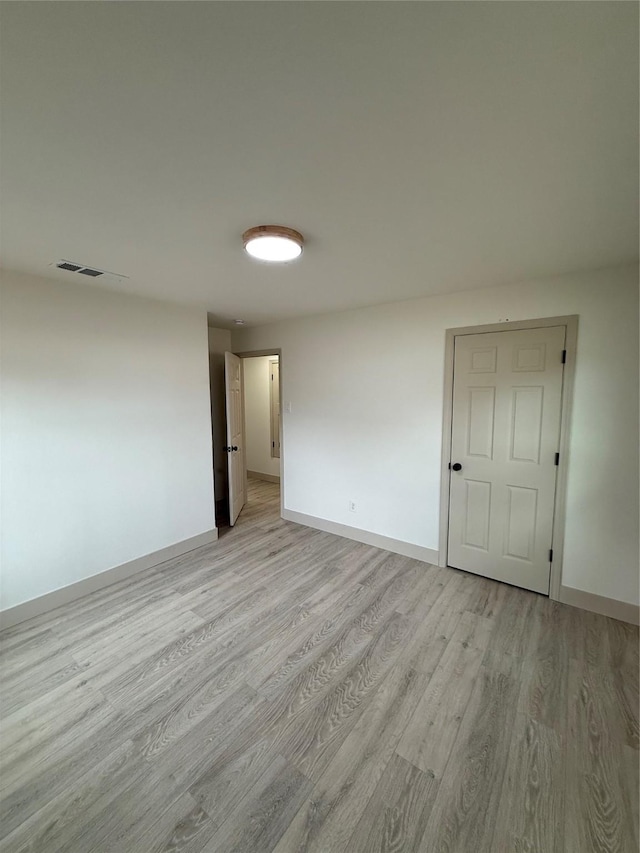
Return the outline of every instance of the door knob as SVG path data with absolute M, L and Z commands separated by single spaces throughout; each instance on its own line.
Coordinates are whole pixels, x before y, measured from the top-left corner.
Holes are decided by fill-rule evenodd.
M 458 471 L 462 470 L 462 465 L 459 463 L 454 463 L 451 467 L 453 471 Z
M 233 451 L 238 451 L 238 446 L 232 446 L 231 449 Z

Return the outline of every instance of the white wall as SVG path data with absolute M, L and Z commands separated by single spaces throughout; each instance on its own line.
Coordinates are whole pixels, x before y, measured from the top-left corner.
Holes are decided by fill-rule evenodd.
M 232 333 L 235 351 L 282 347 L 282 409 L 290 401 L 293 411 L 283 414 L 285 508 L 438 550 L 438 538 L 445 329 L 455 327 L 578 313 L 580 320 L 569 470 L 563 585 L 631 603 L 638 603 L 638 267 L 625 267 L 514 285 L 438 296 L 248 329 Z M 356 514 L 347 509 L 349 499 L 357 502 Z
M 8 608 L 214 528 L 210 405 L 206 312 L 109 292 L 81 280 L 68 283 L 4 272 L 2 279 L 2 608 Z
M 280 459 L 271 457 L 270 367 L 269 363 L 277 357 L 274 356 L 243 358 L 244 382 L 246 462 L 249 471 L 277 476 L 280 474 Z
M 231 351 L 231 333 L 227 330 L 209 327 L 208 331 L 211 408 L 213 443 L 215 502 L 228 500 L 227 454 L 223 449 L 226 444 L 225 380 L 224 372 L 225 368 L 224 352 Z

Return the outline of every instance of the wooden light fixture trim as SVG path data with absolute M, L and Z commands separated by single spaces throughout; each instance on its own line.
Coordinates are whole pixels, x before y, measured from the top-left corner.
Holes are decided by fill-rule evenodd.
M 304 244 L 304 239 L 302 234 L 296 230 L 285 226 L 273 225 L 261 225 L 250 228 L 243 233 L 243 243 L 245 248 L 250 241 L 261 237 L 280 237 L 288 239 L 296 243 L 302 248 Z

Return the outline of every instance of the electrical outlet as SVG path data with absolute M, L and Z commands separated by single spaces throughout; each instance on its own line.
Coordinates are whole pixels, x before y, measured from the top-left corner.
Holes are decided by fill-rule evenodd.
M 356 512 L 356 505 L 355 501 L 350 500 L 348 503 L 348 507 L 349 511 Z

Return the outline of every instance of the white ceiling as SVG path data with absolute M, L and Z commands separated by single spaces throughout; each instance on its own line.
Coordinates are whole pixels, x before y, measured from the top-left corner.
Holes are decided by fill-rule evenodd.
M 258 322 L 630 262 L 638 257 L 638 4 L 625 2 L 523 3 L 268 2 L 54 3 L 2 3 L 2 260 L 6 267 L 97 284 L 47 266 L 62 257 L 130 276 L 118 289 L 201 305 L 220 326 L 237 317 Z M 242 251 L 241 234 L 249 225 L 281 223 L 303 231 L 308 242 L 302 260 L 277 269 L 253 262 Z

